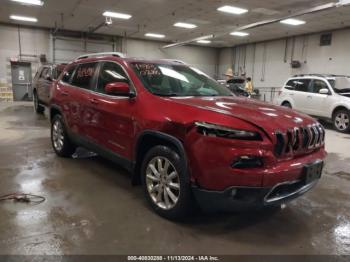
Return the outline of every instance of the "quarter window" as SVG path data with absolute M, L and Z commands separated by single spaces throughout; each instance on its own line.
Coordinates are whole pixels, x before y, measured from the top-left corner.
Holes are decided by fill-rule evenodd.
M 87 64 L 82 64 L 78 65 L 75 71 L 72 81 L 72 85 L 85 89 L 91 89 L 91 88 L 93 77 L 94 76 L 97 65 L 97 63 L 85 63 Z
M 128 82 L 128 79 L 126 74 L 120 65 L 117 64 L 112 62 L 106 62 L 102 64 L 99 75 L 98 80 L 97 88 L 97 92 L 101 93 L 105 93 L 105 86 L 110 83 L 119 82 Z
M 286 85 L 285 88 L 289 90 L 294 90 L 295 88 L 295 86 L 294 81 L 296 80 L 289 80 Z

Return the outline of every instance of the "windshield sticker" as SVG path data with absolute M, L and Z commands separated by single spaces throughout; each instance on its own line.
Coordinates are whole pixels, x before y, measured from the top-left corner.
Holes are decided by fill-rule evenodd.
M 77 72 L 77 78 L 79 78 L 92 77 L 94 73 L 95 68 L 93 67 L 80 67 Z
M 134 63 L 135 66 L 139 72 L 141 76 L 147 76 L 162 75 L 162 74 L 159 68 L 154 64 L 138 63 Z

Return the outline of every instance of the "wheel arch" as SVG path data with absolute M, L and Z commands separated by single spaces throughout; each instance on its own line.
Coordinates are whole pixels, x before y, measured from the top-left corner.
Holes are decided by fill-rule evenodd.
M 56 106 L 57 105 L 52 105 L 51 107 L 50 105 L 49 116 L 50 121 L 51 123 L 55 115 L 59 114 L 62 115 L 62 111 L 61 111 L 60 107 Z
M 332 114 L 332 119 L 333 119 L 336 112 L 340 110 L 345 110 L 349 111 L 349 110 L 346 106 L 342 105 L 338 105 L 333 109 Z
M 140 172 L 142 164 L 144 157 L 149 150 L 153 147 L 159 145 L 163 145 L 168 146 L 177 151 L 180 156 L 185 162 L 185 166 L 187 166 L 187 159 L 184 147 L 182 142 L 177 138 L 168 134 L 159 131 L 147 130 L 141 133 L 138 137 L 134 150 L 134 170 L 132 180 L 132 185 L 137 185 L 141 184 L 141 176 Z
M 294 106 L 292 102 L 288 99 L 283 99 L 281 103 L 281 106 L 285 104 L 285 103 L 289 103 L 292 107 Z

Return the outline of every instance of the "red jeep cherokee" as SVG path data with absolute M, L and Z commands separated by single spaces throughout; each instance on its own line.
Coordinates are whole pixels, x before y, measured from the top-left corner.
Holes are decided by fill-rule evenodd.
M 218 210 L 241 210 L 247 208 L 278 205 L 303 194 L 316 184 L 321 175 L 325 155 L 324 142 L 325 131 L 322 126 L 310 117 L 299 114 L 292 110 L 244 98 L 237 98 L 228 90 L 199 70 L 179 61 L 124 58 L 114 53 L 81 57 L 68 65 L 58 81 L 54 85 L 50 106 L 51 132 L 52 145 L 58 156 L 70 157 L 78 145 L 82 146 L 116 162 L 133 173 L 132 181 L 143 185 L 146 198 L 157 213 L 168 218 L 179 218 L 189 213 L 195 200 L 203 209 Z

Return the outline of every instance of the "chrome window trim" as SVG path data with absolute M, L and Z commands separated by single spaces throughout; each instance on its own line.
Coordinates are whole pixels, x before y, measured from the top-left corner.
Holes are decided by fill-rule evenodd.
M 135 85 L 133 81 L 130 77 L 130 76 L 123 66 L 120 63 L 113 60 L 109 60 L 105 59 L 107 60 L 100 60 L 88 62 L 79 62 L 81 63 L 76 62 L 75 61 L 74 66 L 78 66 L 83 64 L 94 63 L 96 62 L 98 67 L 99 66 L 103 63 L 101 62 L 109 62 L 114 63 L 121 67 L 124 72 L 128 78 L 128 79 L 131 84 L 130 86 L 133 90 L 135 95 L 134 99 L 137 95 L 137 91 L 135 87 Z M 121 99 L 130 99 L 130 97 L 126 96 L 120 96 L 110 95 L 99 92 L 96 91 L 96 90 L 86 89 L 76 86 L 66 82 L 62 81 L 62 77 L 59 81 L 60 84 L 63 84 L 68 86 L 74 88 L 81 90 L 84 90 L 94 94 L 96 94 L 110 98 Z M 76 67 L 74 71 L 73 73 L 74 75 L 77 68 Z M 95 89 L 96 89 L 97 85 L 97 80 L 96 83 Z

